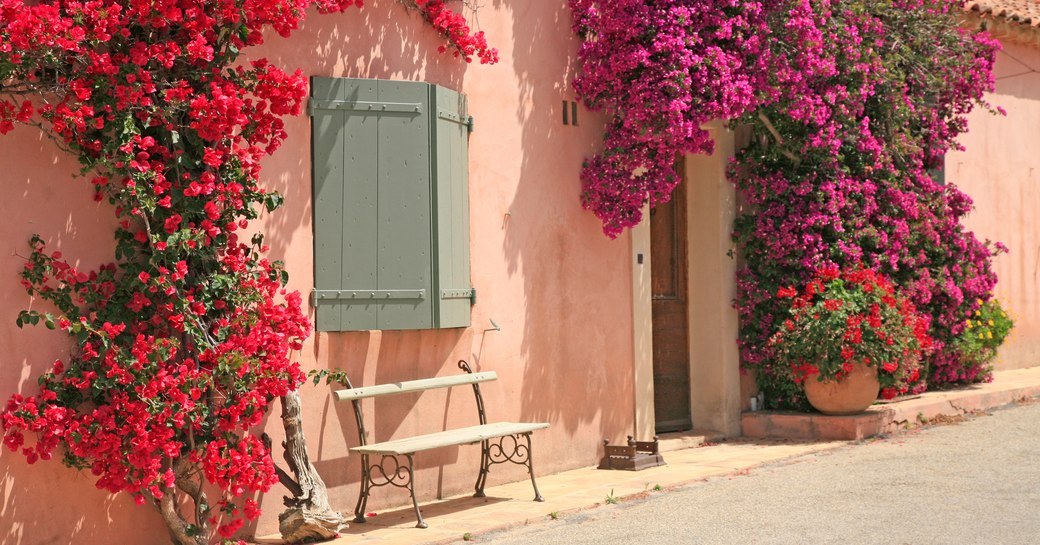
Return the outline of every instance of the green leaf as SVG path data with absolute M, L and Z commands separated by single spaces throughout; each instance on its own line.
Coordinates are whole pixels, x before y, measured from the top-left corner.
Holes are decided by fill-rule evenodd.
M 265 207 L 268 212 L 272 212 L 276 209 L 280 207 L 284 202 L 284 197 L 277 193 L 270 193 L 265 196 L 264 203 Z

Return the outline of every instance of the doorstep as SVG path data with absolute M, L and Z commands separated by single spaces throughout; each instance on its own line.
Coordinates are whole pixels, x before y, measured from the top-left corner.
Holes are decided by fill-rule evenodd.
M 1040 367 L 994 372 L 994 382 L 972 385 L 957 389 L 926 392 L 918 396 L 895 402 L 875 404 L 863 413 L 857 415 L 839 416 L 783 411 L 764 411 L 744 412 L 741 419 L 743 436 L 749 438 L 781 438 L 814 441 L 859 440 L 924 424 L 939 419 L 957 417 L 1006 405 L 1022 399 L 1040 397 Z

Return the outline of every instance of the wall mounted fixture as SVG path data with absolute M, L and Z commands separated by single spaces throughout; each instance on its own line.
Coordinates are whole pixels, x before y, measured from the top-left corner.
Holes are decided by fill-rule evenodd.
M 562 120 L 564 125 L 578 126 L 578 107 L 577 102 L 573 101 L 563 100 L 562 105 Z

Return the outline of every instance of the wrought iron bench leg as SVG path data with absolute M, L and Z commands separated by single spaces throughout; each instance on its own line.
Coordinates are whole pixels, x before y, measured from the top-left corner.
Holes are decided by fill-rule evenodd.
M 544 498 L 540 493 L 537 486 L 533 469 L 533 452 L 531 448 L 531 433 L 524 434 L 527 444 L 527 452 L 526 463 L 530 476 L 535 495 L 534 501 L 539 502 L 545 502 Z
M 372 484 L 369 461 L 369 455 L 363 453 L 361 459 L 362 473 L 361 486 L 357 503 L 354 511 L 355 515 L 354 522 L 359 523 L 366 523 L 365 510 L 371 489 Z
M 414 482 L 413 457 L 410 453 L 407 455 L 408 463 L 408 468 L 407 468 L 409 476 L 408 484 L 408 488 L 410 492 L 413 505 L 418 522 L 416 526 L 418 528 L 426 528 L 428 527 L 423 518 L 417 502 L 415 491 Z
M 488 439 L 481 442 L 481 464 L 480 469 L 475 487 L 475 492 L 474 497 L 478 497 L 481 498 L 486 496 L 484 491 L 491 462 L 489 443 Z
M 357 505 L 355 509 L 355 522 L 362 523 L 366 522 L 365 515 L 365 509 L 372 488 L 390 485 L 395 487 L 408 489 L 410 494 L 418 523 L 416 527 L 421 528 L 427 528 L 418 505 L 414 484 L 414 470 L 413 457 L 410 453 L 404 455 L 407 459 L 407 466 L 402 466 L 397 455 L 383 455 L 378 465 L 370 465 L 368 454 L 362 454 L 362 478 L 361 489 Z M 393 465 L 388 464 L 393 461 Z

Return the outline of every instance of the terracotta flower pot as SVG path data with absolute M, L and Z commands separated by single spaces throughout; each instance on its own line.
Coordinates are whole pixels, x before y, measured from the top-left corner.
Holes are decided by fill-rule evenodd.
M 876 400 L 880 389 L 880 384 L 877 377 L 877 371 L 875 367 L 860 363 L 855 365 L 852 371 L 841 381 L 819 381 L 815 375 L 806 379 L 804 383 L 804 389 L 809 403 L 821 413 L 829 415 L 847 415 L 861 413 Z

